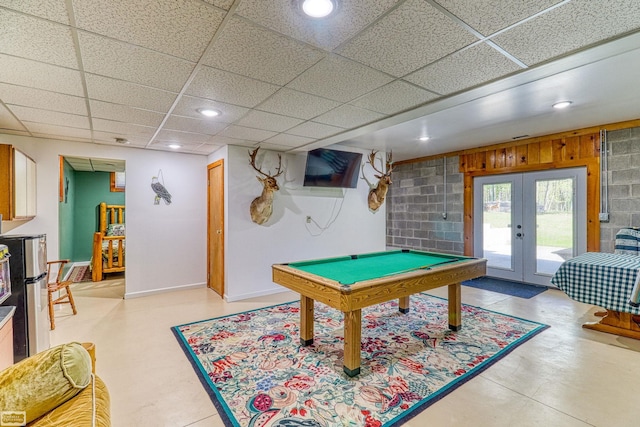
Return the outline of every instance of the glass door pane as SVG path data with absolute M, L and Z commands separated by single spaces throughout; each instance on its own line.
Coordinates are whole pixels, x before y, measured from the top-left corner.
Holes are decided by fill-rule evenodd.
M 512 219 L 511 205 L 512 197 L 512 182 L 483 184 L 482 189 L 483 204 L 482 227 L 482 247 L 483 257 L 487 259 L 487 266 L 500 269 L 513 270 L 513 255 L 511 225 Z
M 535 184 L 536 198 L 536 214 L 535 218 L 536 242 L 536 273 L 553 275 L 564 261 L 573 257 L 575 253 L 574 248 L 574 232 L 575 228 L 574 219 L 574 205 L 575 181 L 572 177 L 563 179 L 549 179 L 537 180 Z

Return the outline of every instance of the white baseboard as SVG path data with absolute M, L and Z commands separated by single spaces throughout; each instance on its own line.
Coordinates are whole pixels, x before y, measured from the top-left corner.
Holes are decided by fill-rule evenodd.
M 224 299 L 228 302 L 234 302 L 252 298 L 275 294 L 279 293 L 288 292 L 288 289 L 284 289 L 281 287 L 276 287 L 278 288 L 273 288 L 261 291 L 243 294 L 231 296 L 225 294 Z
M 162 293 L 178 291 L 206 287 L 206 283 L 202 283 L 190 284 L 166 288 L 135 292 L 126 292 L 123 299 L 129 299 L 148 296 Z

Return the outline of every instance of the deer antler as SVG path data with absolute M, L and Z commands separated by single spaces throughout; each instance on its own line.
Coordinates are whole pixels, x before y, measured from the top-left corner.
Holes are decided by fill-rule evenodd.
M 390 151 L 387 155 L 386 168 L 387 168 L 386 172 L 383 171 L 376 168 L 375 163 L 375 157 L 378 152 L 379 151 L 372 150 L 372 151 L 368 156 L 370 165 L 371 165 L 373 169 L 381 175 L 384 176 L 388 176 L 391 174 L 392 170 L 392 154 Z M 381 166 L 382 164 L 382 159 L 381 161 Z
M 271 175 L 271 171 L 267 174 L 263 172 L 258 168 L 256 167 L 255 163 L 255 159 L 258 151 L 260 147 L 257 147 L 256 149 L 251 152 L 249 152 L 250 160 L 250 164 L 257 172 L 266 177 L 274 178 L 277 177 L 282 174 L 283 170 L 281 170 L 282 162 L 281 156 L 282 155 L 278 154 L 279 164 L 275 175 Z

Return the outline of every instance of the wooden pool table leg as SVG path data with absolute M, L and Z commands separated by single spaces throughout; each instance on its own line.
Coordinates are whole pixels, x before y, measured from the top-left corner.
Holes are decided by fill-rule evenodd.
M 448 296 L 449 318 L 449 329 L 454 331 L 458 331 L 462 328 L 461 309 L 461 284 L 459 283 L 448 285 Z
M 360 373 L 361 353 L 361 310 L 357 309 L 349 312 L 344 312 L 344 362 L 343 371 L 350 377 L 354 377 Z
M 300 341 L 302 346 L 307 346 L 313 344 L 314 332 L 314 299 L 301 295 L 300 308 Z
M 404 297 L 400 297 L 399 300 L 399 311 L 405 314 L 409 312 L 410 310 L 410 296 L 406 296 Z

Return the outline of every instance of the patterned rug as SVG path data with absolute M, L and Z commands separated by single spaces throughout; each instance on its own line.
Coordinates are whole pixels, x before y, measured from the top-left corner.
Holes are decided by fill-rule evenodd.
M 73 267 L 70 274 L 68 279 L 75 283 L 90 281 L 92 280 L 92 277 L 90 269 L 88 265 L 84 266 L 77 266 Z
M 361 375 L 348 379 L 342 368 L 343 344 L 342 313 L 319 303 L 315 304 L 315 330 L 314 345 L 307 347 L 299 346 L 299 302 L 293 302 L 223 317 L 176 326 L 172 329 L 227 426 L 274 427 L 354 426 L 387 427 L 400 425 L 484 370 L 521 344 L 549 326 L 467 305 L 462 306 L 463 326 L 460 332 L 449 332 L 447 301 L 424 294 L 411 296 L 411 311 L 406 315 L 399 313 L 397 300 L 363 309 Z

